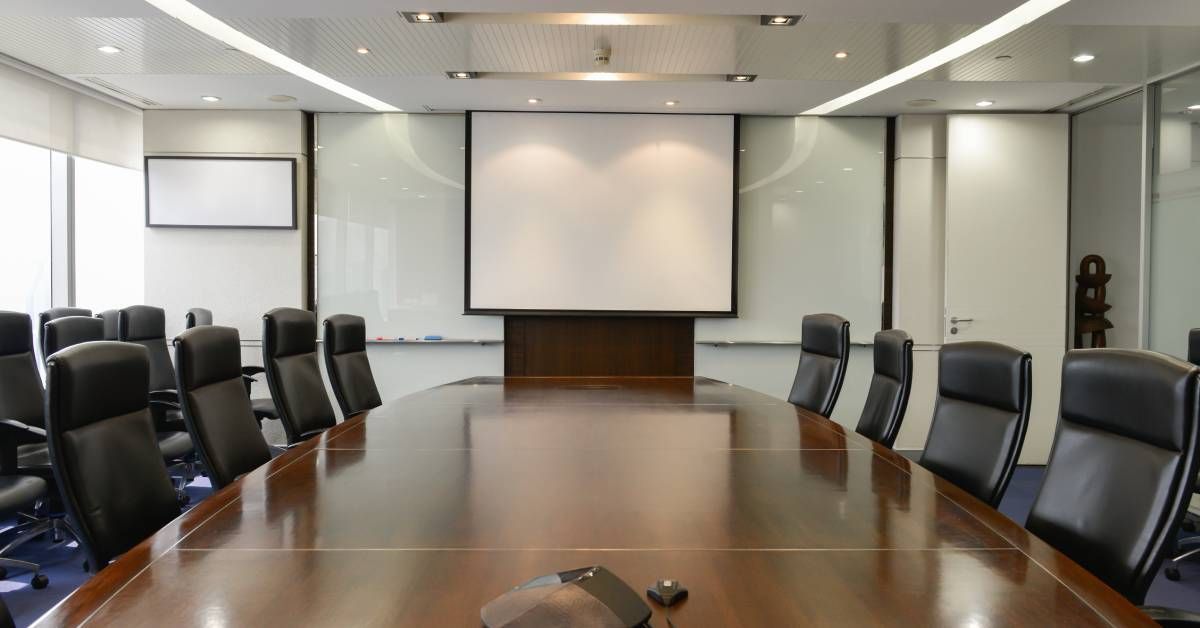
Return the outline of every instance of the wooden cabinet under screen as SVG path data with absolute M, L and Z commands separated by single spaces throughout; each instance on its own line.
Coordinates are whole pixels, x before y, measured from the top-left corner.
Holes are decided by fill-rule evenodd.
M 694 319 L 686 317 L 520 316 L 505 316 L 505 374 L 509 376 L 692 376 L 694 364 Z

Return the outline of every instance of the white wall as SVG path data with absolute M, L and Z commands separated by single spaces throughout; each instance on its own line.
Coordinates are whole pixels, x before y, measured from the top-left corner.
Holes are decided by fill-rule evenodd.
M 1073 117 L 1072 138 L 1070 251 L 1068 273 L 1070 280 L 1069 323 L 1074 334 L 1075 277 L 1082 257 L 1091 254 L 1101 255 L 1112 278 L 1106 287 L 1106 298 L 1112 309 L 1104 316 L 1115 326 L 1106 333 L 1107 347 L 1138 348 L 1141 343 L 1140 323 L 1142 163 L 1143 154 L 1142 121 L 1142 95 L 1138 93 Z M 1083 338 L 1084 346 L 1091 346 L 1089 334 Z

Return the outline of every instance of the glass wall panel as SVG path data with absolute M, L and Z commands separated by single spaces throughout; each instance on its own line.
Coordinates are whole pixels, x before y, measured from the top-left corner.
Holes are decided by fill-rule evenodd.
M 741 117 L 738 273 L 738 319 L 697 319 L 696 339 L 745 340 L 795 340 L 800 338 L 800 319 L 806 313 L 835 312 L 851 320 L 851 339 L 869 343 L 881 326 L 885 204 L 886 122 L 883 118 Z
M 1108 347 L 1136 348 L 1140 346 L 1139 313 L 1141 273 L 1142 144 L 1143 93 L 1139 92 L 1072 117 L 1071 229 L 1068 275 L 1071 279 L 1069 322 L 1072 334 L 1076 332 L 1075 307 L 1076 286 L 1074 277 L 1078 274 L 1081 260 L 1087 255 L 1100 255 L 1105 263 L 1105 273 L 1112 276 L 1105 286 L 1105 300 L 1112 308 L 1097 315 L 1113 325 L 1104 332 Z M 1080 339 L 1084 347 L 1091 346 L 1092 336 L 1084 333 Z
M 51 307 L 52 263 L 51 241 L 52 193 L 51 162 L 52 151 L 0 137 L 0 244 L 0 309 L 29 313 L 36 320 L 37 313 Z
M 1200 134 L 1200 72 L 1194 72 L 1162 83 L 1158 120 L 1150 227 L 1149 349 L 1182 357 L 1186 356 L 1188 330 L 1200 327 L 1200 289 L 1196 288 L 1195 269 L 1200 267 Z
M 74 158 L 75 236 L 75 304 L 98 311 L 142 303 L 144 296 L 144 188 L 142 172 L 81 158 Z
M 318 118 L 317 187 L 317 297 L 319 318 L 338 312 L 352 312 L 365 316 L 369 336 L 406 337 L 441 335 L 446 337 L 501 338 L 502 318 L 463 315 L 465 164 L 465 120 L 463 115 L 360 114 L 320 114 Z

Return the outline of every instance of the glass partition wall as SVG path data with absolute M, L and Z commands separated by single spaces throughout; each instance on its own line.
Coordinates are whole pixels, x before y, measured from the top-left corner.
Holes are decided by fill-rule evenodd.
M 1190 329 L 1200 327 L 1200 292 L 1195 281 L 1195 269 L 1200 266 L 1200 130 L 1200 70 L 1164 81 L 1160 86 L 1157 107 L 1150 205 L 1148 253 L 1149 260 L 1148 349 L 1186 358 L 1187 336 Z

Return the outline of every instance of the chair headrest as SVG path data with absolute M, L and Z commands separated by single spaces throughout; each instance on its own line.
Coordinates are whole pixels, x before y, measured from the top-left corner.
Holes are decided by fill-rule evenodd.
M 87 316 L 70 316 L 52 320 L 46 323 L 43 332 L 43 348 L 47 354 L 52 354 L 65 348 L 85 342 L 104 340 L 104 322 L 98 319 Z
M 186 314 L 186 322 L 188 328 L 213 324 L 213 319 L 211 310 L 204 308 L 190 308 Z
M 95 317 L 103 321 L 104 329 L 104 340 L 119 340 L 118 329 L 119 310 L 106 310 L 95 314 Z
M 1010 346 L 993 342 L 961 342 L 943 345 L 939 359 L 939 395 L 985 405 L 1012 412 L 1021 411 L 1021 406 L 1025 397 L 1023 373 L 1031 361 L 1030 355 Z
M 58 307 L 45 310 L 39 314 L 39 323 L 43 328 L 46 322 L 70 316 L 92 316 L 91 309 L 70 307 Z
M 145 347 L 125 342 L 101 341 L 76 345 L 63 350 L 50 357 L 47 363 L 47 386 L 49 419 L 61 431 L 71 430 L 103 420 L 147 409 L 149 373 L 148 351 Z
M 165 339 L 165 315 L 163 309 L 146 305 L 136 305 L 120 309 L 118 316 L 118 338 L 123 341 L 129 341 Z
M 1200 409 L 1200 368 L 1172 357 L 1150 351 L 1119 349 L 1084 349 L 1068 351 L 1063 364 L 1061 415 L 1064 420 L 1111 432 L 1173 451 L 1182 451 L 1186 444 L 1189 423 L 1195 422 Z
M 804 352 L 817 354 L 835 358 L 844 358 L 848 349 L 849 327 L 849 321 L 835 314 L 810 314 L 803 318 L 801 344 Z
M 874 337 L 874 367 L 875 373 L 889 377 L 896 380 L 904 380 L 905 371 L 909 363 L 913 342 L 911 336 L 903 330 L 894 329 L 877 332 Z
M 229 327 L 206 325 L 186 330 L 175 338 L 176 356 L 179 367 L 177 371 L 185 390 L 191 390 L 222 381 L 241 378 L 241 350 L 238 330 Z
M 264 315 L 264 351 L 271 357 L 277 358 L 306 353 L 314 353 L 316 349 L 316 318 L 314 313 L 296 308 L 275 308 Z
M 326 350 L 333 355 L 365 351 L 365 320 L 359 316 L 347 314 L 339 314 L 328 317 L 324 322 L 324 338 L 326 345 Z
M 0 311 L 0 355 L 10 355 L 31 352 L 33 348 L 31 318 L 28 314 L 22 312 Z

